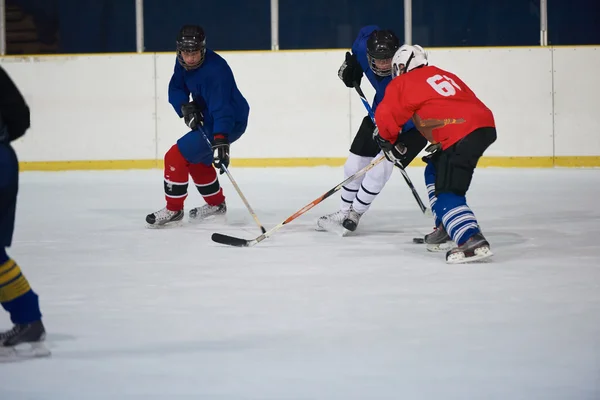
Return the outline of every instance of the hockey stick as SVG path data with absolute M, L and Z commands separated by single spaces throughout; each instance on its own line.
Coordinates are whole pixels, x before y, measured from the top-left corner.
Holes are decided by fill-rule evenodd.
M 256 214 L 243 194 L 240 188 L 236 182 L 226 166 L 222 165 L 222 167 L 229 179 L 233 186 L 245 205 L 247 209 L 256 223 L 263 234 L 267 231 L 266 230 L 259 220 Z M 198 126 L 197 129 L 202 135 L 208 144 L 210 149 L 212 149 L 212 144 L 200 126 Z
M 425 206 L 414 186 L 404 167 L 400 164 L 396 162 L 395 165 L 399 168 L 404 179 L 409 187 L 423 214 L 427 216 L 432 216 L 432 212 L 429 208 Z M 373 122 L 376 125 L 374 112 L 367 100 L 358 82 L 354 82 L 354 87 Z
M 308 204 L 297 211 L 282 222 L 254 239 L 249 240 L 216 233 L 212 234 L 212 240 L 218 243 L 238 247 L 251 247 L 266 239 L 282 227 L 305 213 L 341 189 L 344 185 L 360 176 L 364 175 L 365 173 L 385 159 L 384 155 L 374 160 L 368 165 L 351 176 Z

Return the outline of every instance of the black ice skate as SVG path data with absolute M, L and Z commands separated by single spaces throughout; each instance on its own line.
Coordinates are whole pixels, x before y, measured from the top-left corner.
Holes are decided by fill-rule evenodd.
M 215 206 L 206 204 L 202 206 L 191 209 L 189 213 L 189 217 L 190 221 L 201 221 L 211 219 L 220 216 L 225 216 L 227 210 L 226 201 L 220 204 Z
M 45 334 L 45 329 L 41 320 L 27 324 L 17 324 L 10 330 L 0 334 L 0 362 L 17 358 L 44 357 L 50 355 L 50 351 L 44 346 Z
M 356 230 L 360 220 L 362 214 L 359 213 L 352 209 L 351 209 L 349 213 L 343 221 L 342 224 L 345 229 L 350 232 L 354 232 Z
M 426 247 L 428 251 L 433 252 L 446 251 L 452 248 L 454 244 L 443 225 L 441 223 L 438 227 L 434 228 L 434 231 L 424 236 L 424 240 Z
M 470 238 L 463 244 L 447 252 L 446 257 L 446 263 L 453 264 L 466 263 L 481 260 L 492 256 L 493 254 L 490 249 L 489 243 L 481 233 L 477 233 Z
M 173 211 L 169 210 L 166 207 L 158 211 L 147 215 L 146 220 L 148 227 L 161 227 L 168 224 L 171 225 L 175 225 L 175 223 L 181 221 L 184 215 L 184 210 L 177 211 Z

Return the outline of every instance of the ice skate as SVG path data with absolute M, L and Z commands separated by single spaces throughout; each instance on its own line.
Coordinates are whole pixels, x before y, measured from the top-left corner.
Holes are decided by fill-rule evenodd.
M 189 213 L 189 217 L 190 221 L 202 221 L 206 220 L 213 219 L 220 216 L 225 216 L 227 211 L 226 203 L 224 202 L 220 204 L 215 206 L 206 204 L 202 206 L 191 209 Z
M 156 212 L 147 215 L 146 220 L 148 227 L 152 227 L 152 228 L 165 226 L 166 225 L 175 225 L 183 219 L 184 214 L 183 210 L 178 211 L 174 211 L 168 210 L 166 207 Z
M 45 329 L 41 320 L 27 324 L 18 324 L 8 331 L 0 333 L 0 362 L 5 362 L 12 361 L 24 358 L 45 357 L 51 354 L 44 344 L 45 336 Z
M 490 249 L 489 243 L 481 233 L 477 233 L 470 238 L 463 244 L 447 252 L 446 257 L 446 262 L 449 264 L 454 264 L 465 263 L 482 260 L 492 256 L 493 254 Z
M 343 233 L 346 234 L 350 232 L 354 232 L 356 230 L 362 215 L 354 210 L 355 209 L 351 209 L 349 213 L 343 221 L 342 224 L 346 231 Z
M 441 223 L 438 227 L 434 228 L 434 231 L 424 236 L 424 240 L 427 250 L 431 252 L 447 251 L 456 246 Z
M 344 230 L 342 223 L 346 217 L 349 212 L 341 210 L 321 217 L 317 221 L 317 225 L 315 229 L 318 231 L 327 231 L 342 234 Z

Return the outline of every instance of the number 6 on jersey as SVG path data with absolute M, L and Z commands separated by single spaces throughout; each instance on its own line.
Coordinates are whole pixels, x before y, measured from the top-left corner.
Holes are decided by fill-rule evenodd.
M 462 90 L 454 80 L 445 75 L 436 74 L 436 75 L 430 77 L 426 80 L 429 85 L 434 89 L 441 95 L 445 97 L 452 96 L 456 94 L 456 89 Z

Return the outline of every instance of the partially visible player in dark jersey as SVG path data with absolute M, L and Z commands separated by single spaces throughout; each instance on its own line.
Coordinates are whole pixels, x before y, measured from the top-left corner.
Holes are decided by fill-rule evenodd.
M 32 289 L 16 261 L 10 258 L 7 253 L 6 248 L 11 246 L 13 235 L 19 183 L 19 168 L 17 156 L 10 143 L 24 135 L 30 125 L 30 110 L 20 92 L 5 70 L 0 67 L 0 302 L 3 308 L 9 313 L 11 320 L 14 325 L 12 329 L 0 333 L 0 363 L 3 359 L 17 357 L 41 356 L 50 355 L 43 343 L 45 336 L 45 331 L 40 310 L 38 296 Z M 20 347 L 17 352 L 16 346 Z

